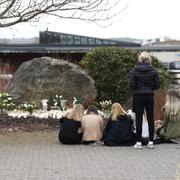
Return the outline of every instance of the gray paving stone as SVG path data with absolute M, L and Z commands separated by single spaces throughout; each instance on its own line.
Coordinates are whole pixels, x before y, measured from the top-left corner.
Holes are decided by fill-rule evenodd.
M 58 142 L 57 137 L 57 132 L 35 132 L 31 133 L 18 133 L 0 134 L 0 180 L 106 180 L 148 180 L 180 180 L 180 144 L 166 144 L 156 145 L 155 149 L 151 150 L 144 147 L 143 150 L 136 150 L 131 147 L 115 147 L 76 145 L 63 145 Z

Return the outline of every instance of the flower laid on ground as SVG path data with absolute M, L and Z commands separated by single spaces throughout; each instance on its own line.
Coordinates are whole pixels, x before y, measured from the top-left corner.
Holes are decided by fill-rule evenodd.
M 107 110 L 111 109 L 112 103 L 112 101 L 110 100 L 103 100 L 105 101 L 100 101 L 99 103 L 102 109 Z
M 50 100 L 46 99 L 44 99 L 41 101 L 42 107 L 42 109 L 45 111 L 49 110 L 48 109 L 48 101 Z
M 59 119 L 64 115 L 71 111 L 73 109 L 68 109 L 64 111 L 58 110 L 43 111 L 42 109 L 36 109 L 32 112 L 31 116 L 39 118 L 46 118 L 46 119 L 48 118 Z M 22 118 L 20 117 L 27 118 L 29 116 L 29 112 L 28 111 L 24 111 L 19 109 L 14 109 L 13 111 L 9 111 L 7 112 L 8 116 L 10 116 L 16 118 Z
M 20 104 L 19 107 L 19 109 L 23 111 L 28 111 L 31 115 L 33 111 L 35 108 L 36 110 L 36 105 L 28 103 L 23 103 L 25 104 Z
M 63 96 L 62 95 L 58 95 L 58 94 L 54 97 L 53 98 L 51 102 L 50 100 L 51 109 L 54 110 L 62 110 L 61 99 L 62 101 Z
M 102 110 L 106 117 L 110 117 L 109 116 L 111 113 L 112 101 L 110 100 L 102 100 L 104 101 L 100 101 L 99 103 L 102 109 Z
M 78 101 L 76 97 L 74 97 L 73 100 L 73 105 L 76 105 Z
M 15 105 L 12 100 L 12 99 L 11 95 L 10 97 L 8 93 L 0 93 L 0 109 L 8 111 L 13 110 L 15 107 Z
M 78 99 L 75 97 L 73 99 L 73 104 L 72 102 L 73 106 L 77 104 L 81 104 L 82 102 L 82 100 Z

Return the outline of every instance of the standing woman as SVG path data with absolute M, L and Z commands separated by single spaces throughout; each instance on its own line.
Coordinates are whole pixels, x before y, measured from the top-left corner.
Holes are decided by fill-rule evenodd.
M 167 94 L 166 98 L 166 102 L 164 108 L 164 120 L 163 125 L 160 131 L 160 136 L 165 140 L 180 138 L 180 90 L 178 89 L 170 89 Z
M 151 66 L 151 59 L 150 55 L 146 52 L 142 52 L 139 56 L 138 61 L 134 68 L 130 71 L 129 76 L 130 82 L 130 86 L 133 91 L 134 106 L 135 110 L 136 118 L 136 126 L 137 142 L 134 146 L 134 148 L 138 149 L 142 149 L 141 137 L 142 135 L 142 125 L 144 109 L 146 110 L 147 118 L 149 129 L 149 142 L 147 146 L 149 148 L 154 148 L 153 144 L 154 136 L 154 90 L 159 88 L 160 86 L 160 81 L 159 76 L 155 69 Z
M 78 105 L 75 105 L 72 111 L 68 113 L 63 117 L 60 120 L 61 128 L 60 126 L 59 137 L 59 141 L 64 144 L 78 144 L 80 143 L 82 139 L 81 122 L 83 116 L 84 110 L 83 106 L 80 104 L 76 104 Z

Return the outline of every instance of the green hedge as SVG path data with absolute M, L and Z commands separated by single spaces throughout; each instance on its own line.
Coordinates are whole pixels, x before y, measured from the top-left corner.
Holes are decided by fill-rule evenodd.
M 94 78 L 98 94 L 97 100 L 105 100 L 110 99 L 114 102 L 120 102 L 123 104 L 129 99 L 131 95 L 131 91 L 129 87 L 129 83 L 128 74 L 129 72 L 134 66 L 137 61 L 138 57 L 138 52 L 134 50 L 121 48 L 95 48 L 86 54 L 83 58 L 80 63 L 87 71 L 90 76 Z M 155 58 L 153 58 L 153 62 L 152 63 L 160 74 L 163 86 L 168 86 L 169 82 L 169 75 L 162 64 Z

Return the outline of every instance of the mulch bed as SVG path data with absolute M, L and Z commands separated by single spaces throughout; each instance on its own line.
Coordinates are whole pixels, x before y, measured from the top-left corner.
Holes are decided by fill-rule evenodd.
M 50 118 L 39 118 L 30 116 L 26 118 L 20 117 L 21 118 L 16 118 L 9 116 L 8 116 L 5 114 L 0 114 L 0 133 L 5 132 L 20 132 L 18 131 L 24 132 L 43 131 L 47 131 L 58 130 L 59 128 L 59 121 L 58 119 Z M 165 98 L 167 91 L 162 89 L 157 91 L 156 90 L 155 97 L 155 109 L 154 107 L 155 113 L 155 120 L 159 120 L 158 119 L 162 120 L 163 118 L 163 113 L 161 109 L 165 102 Z
M 40 131 L 47 131 L 58 130 L 59 128 L 59 121 L 60 120 L 51 118 L 45 119 L 47 118 L 42 118 L 32 117 L 30 116 L 26 118 L 20 117 L 21 118 L 16 118 L 1 114 L 0 117 L 0 133 L 5 132 L 16 132 L 23 131 L 27 132 Z

